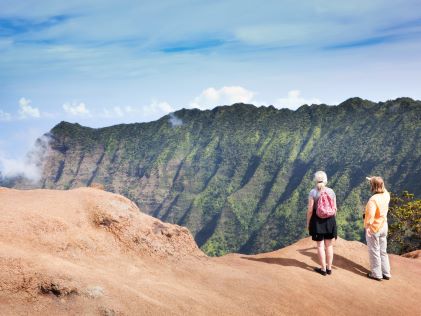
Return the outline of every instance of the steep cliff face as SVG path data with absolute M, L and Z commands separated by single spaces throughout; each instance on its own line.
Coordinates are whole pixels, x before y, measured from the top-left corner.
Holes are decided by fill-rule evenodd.
M 133 200 L 147 213 L 168 222 L 188 226 L 196 241 L 207 254 L 216 255 L 234 251 L 252 253 L 271 250 L 291 243 L 305 236 L 305 211 L 308 192 L 312 186 L 312 175 L 321 168 L 329 174 L 329 185 L 337 192 L 339 208 L 338 219 L 340 235 L 348 239 L 359 239 L 361 234 L 361 210 L 369 194 L 365 176 L 377 174 L 384 176 L 391 191 L 409 190 L 417 195 L 421 195 L 421 146 L 419 141 L 421 134 L 421 102 L 403 98 L 383 103 L 375 103 L 354 97 L 337 106 L 315 105 L 302 107 L 295 111 L 242 104 L 218 107 L 210 111 L 180 110 L 173 114 L 184 123 L 173 127 L 169 115 L 151 123 L 125 124 L 98 129 L 62 122 L 51 130 L 51 150 L 45 162 L 42 187 L 64 189 L 101 183 L 110 191 L 122 194 Z

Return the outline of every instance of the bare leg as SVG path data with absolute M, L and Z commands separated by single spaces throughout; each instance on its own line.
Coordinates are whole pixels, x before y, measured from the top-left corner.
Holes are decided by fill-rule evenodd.
M 326 250 L 327 268 L 327 269 L 331 270 L 332 269 L 333 257 L 333 247 L 332 240 L 326 239 L 325 238 L 324 243 Z
M 323 271 L 326 271 L 326 257 L 324 243 L 323 241 L 317 241 L 317 250 L 320 264 Z

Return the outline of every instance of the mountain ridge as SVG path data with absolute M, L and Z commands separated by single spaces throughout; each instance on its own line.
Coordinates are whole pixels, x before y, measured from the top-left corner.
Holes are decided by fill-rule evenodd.
M 376 103 L 358 98 L 350 98 L 337 106 L 319 105 L 303 105 L 295 111 L 247 104 L 217 107 L 211 110 L 183 109 L 148 123 L 121 124 L 97 129 L 88 128 L 62 121 L 51 130 L 51 151 L 46 159 L 41 187 L 67 189 L 99 182 L 108 190 L 122 194 L 135 201 L 145 212 L 163 220 L 187 226 L 192 232 L 196 241 L 207 254 L 216 255 L 234 251 L 253 253 L 279 248 L 306 236 L 305 226 L 305 211 L 307 194 L 312 185 L 312 175 L 320 168 L 328 173 L 331 187 L 337 192 L 339 206 L 338 221 L 340 235 L 348 239 L 362 239 L 361 210 L 369 194 L 365 176 L 372 174 L 382 174 L 392 191 L 399 192 L 406 189 L 420 196 L 421 188 L 418 178 L 421 174 L 421 147 L 417 141 L 421 136 L 421 102 L 405 98 Z M 172 114 L 184 123 L 174 126 L 170 121 Z

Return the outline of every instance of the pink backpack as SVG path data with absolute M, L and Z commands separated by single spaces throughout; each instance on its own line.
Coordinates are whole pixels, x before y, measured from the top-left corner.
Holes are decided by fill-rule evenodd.
M 328 218 L 336 215 L 336 210 L 335 205 L 333 200 L 330 196 L 326 191 L 322 191 L 318 200 L 317 205 L 316 213 L 318 217 L 323 218 Z

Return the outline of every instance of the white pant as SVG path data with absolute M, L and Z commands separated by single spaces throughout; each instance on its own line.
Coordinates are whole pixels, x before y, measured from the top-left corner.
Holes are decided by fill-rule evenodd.
M 369 254 L 370 263 L 371 269 L 371 275 L 376 278 L 380 278 L 381 279 L 383 275 L 389 277 L 391 276 L 390 271 L 389 259 L 387 253 L 387 238 L 388 226 L 387 221 L 383 226 L 380 231 L 370 236 L 368 236 L 366 232 L 366 238 Z

